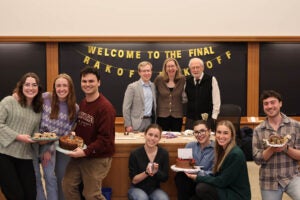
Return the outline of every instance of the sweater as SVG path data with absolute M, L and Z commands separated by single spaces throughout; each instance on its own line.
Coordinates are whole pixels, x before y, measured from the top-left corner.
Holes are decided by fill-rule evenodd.
M 218 194 L 220 200 L 251 200 L 250 182 L 249 184 L 248 172 L 245 158 L 243 153 L 241 149 L 236 145 L 229 153 L 225 159 L 221 167 L 220 168 L 219 172 L 212 176 L 197 176 L 196 181 L 206 183 L 211 185 L 217 188 Z
M 92 102 L 87 102 L 85 98 L 80 104 L 79 108 L 78 119 L 75 131 L 78 136 L 82 137 L 87 147 L 84 151 L 87 157 L 96 157 L 101 158 L 112 157 L 115 151 L 115 120 L 116 112 L 112 104 L 101 94 L 96 100 Z
M 20 104 L 15 98 L 11 96 L 7 96 L 1 101 L 0 106 L 0 153 L 21 159 L 32 159 L 35 152 L 34 152 L 30 143 L 26 143 L 20 142 L 16 140 L 17 135 L 22 134 L 26 134 L 31 136 L 39 130 L 39 125 L 41 117 L 41 113 L 35 113 L 31 106 L 23 107 Z
M 196 120 L 202 119 L 201 114 L 202 113 L 207 113 L 209 114 L 209 118 L 211 118 L 213 108 L 212 93 L 212 76 L 205 74 L 201 80 L 200 84 L 195 85 L 194 82 L 194 78 L 191 76 L 187 78 L 185 91 L 188 99 L 186 116 L 191 119 Z
M 147 178 L 140 182 L 132 186 L 139 188 L 143 190 L 148 194 L 150 194 L 154 190 L 158 188 L 160 188 L 160 183 L 163 182 L 167 181 L 169 172 L 169 155 L 167 151 L 163 148 L 159 146 L 158 147 L 157 153 L 154 160 L 154 162 L 155 162 L 159 164 L 159 168 L 157 173 L 153 176 L 148 176 Z M 144 146 L 142 146 L 132 151 L 129 157 L 129 176 L 131 180 L 138 174 L 145 171 L 147 166 L 150 161 L 145 150 Z

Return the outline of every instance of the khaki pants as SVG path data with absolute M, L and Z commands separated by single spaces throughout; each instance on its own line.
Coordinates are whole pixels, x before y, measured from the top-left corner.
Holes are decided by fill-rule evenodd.
M 80 195 L 79 186 L 82 181 L 84 186 L 83 191 L 83 195 L 86 200 L 93 200 L 97 199 L 101 200 L 105 200 L 105 197 L 101 194 L 102 182 L 107 175 L 110 169 L 111 165 L 112 158 L 111 157 L 107 158 L 72 158 L 68 164 L 65 173 L 62 184 L 62 188 L 64 193 L 65 200 L 81 200 Z

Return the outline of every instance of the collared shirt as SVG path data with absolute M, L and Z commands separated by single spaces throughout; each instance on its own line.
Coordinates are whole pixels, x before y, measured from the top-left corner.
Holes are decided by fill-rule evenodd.
M 263 158 L 262 153 L 267 147 L 264 142 L 264 139 L 268 139 L 271 134 L 277 134 L 281 136 L 290 135 L 291 139 L 288 143 L 289 147 L 297 149 L 300 149 L 300 123 L 292 119 L 281 113 L 282 117 L 282 121 L 277 131 L 274 130 L 270 125 L 267 119 L 255 128 L 253 136 L 253 157 L 256 164 L 261 165 L 259 175 L 260 173 L 260 183 L 261 189 L 268 190 L 278 190 L 280 184 L 284 189 L 295 176 L 299 176 L 298 161 L 293 159 L 284 152 L 274 152 L 272 156 L 266 161 Z
M 152 88 L 151 90 L 150 82 L 148 83 L 146 83 L 141 80 L 143 88 L 145 105 L 144 116 L 150 116 L 152 115 L 153 99 Z
M 203 148 L 205 149 L 201 149 L 201 146 L 199 142 L 197 141 L 190 142 L 187 144 L 186 144 L 185 148 L 192 148 L 193 156 L 193 157 L 195 160 L 196 167 L 197 166 L 202 166 L 202 168 L 205 172 L 207 174 L 211 173 L 212 171 L 214 159 L 214 148 L 215 144 L 214 141 L 211 140 L 209 145 L 205 147 Z
M 212 77 L 212 100 L 213 104 L 212 117 L 213 119 L 217 119 L 218 115 L 220 111 L 221 100 L 219 87 L 216 79 L 213 75 Z M 204 73 L 202 73 L 199 80 L 198 84 L 200 84 L 201 81 L 204 75 Z M 197 81 L 194 77 L 194 84 L 197 85 Z

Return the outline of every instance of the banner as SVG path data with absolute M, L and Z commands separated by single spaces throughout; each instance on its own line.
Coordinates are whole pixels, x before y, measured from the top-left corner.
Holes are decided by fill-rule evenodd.
M 161 72 L 163 63 L 166 58 L 172 57 L 177 59 L 184 75 L 189 77 L 190 73 L 188 67 L 188 63 L 191 58 L 195 57 L 199 57 L 205 62 L 205 73 L 213 75 L 217 78 L 221 92 L 222 103 L 234 103 L 240 105 L 245 112 L 246 99 L 247 45 L 246 43 L 190 43 L 180 42 L 178 43 L 60 43 L 60 72 L 64 72 L 70 74 L 74 80 L 78 98 L 78 102 L 83 96 L 80 87 L 79 73 L 82 68 L 87 65 L 99 69 L 101 77 L 101 82 L 100 90 L 105 96 L 109 98 L 116 108 L 118 116 L 122 116 L 122 104 L 125 91 L 128 84 L 139 79 L 137 67 L 140 62 L 145 60 L 150 61 L 153 65 L 153 70 L 152 81 Z

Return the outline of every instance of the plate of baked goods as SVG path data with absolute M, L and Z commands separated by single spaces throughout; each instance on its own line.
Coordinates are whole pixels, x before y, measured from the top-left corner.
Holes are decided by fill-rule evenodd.
M 175 172 L 182 172 L 193 173 L 197 173 L 201 170 L 201 166 L 193 166 L 193 168 L 183 168 L 177 167 L 175 164 L 171 166 L 171 169 Z
M 59 138 L 58 142 L 56 142 L 56 150 L 62 153 L 67 154 L 71 152 L 77 148 L 80 147 L 78 148 L 86 149 L 87 147 L 84 143 L 83 139 L 81 137 L 74 135 L 69 134 L 71 135 L 66 135 Z
M 43 141 L 55 141 L 59 139 L 59 138 L 56 134 L 56 133 L 49 132 L 45 132 L 43 133 L 34 133 L 34 135 L 30 138 L 34 141 L 42 142 Z
M 291 136 L 289 135 L 287 135 L 283 137 L 283 136 L 276 135 L 272 135 L 268 138 L 270 139 L 264 139 L 264 143 L 265 142 L 267 146 L 274 147 L 282 147 L 287 144 L 287 143 L 291 138 Z

